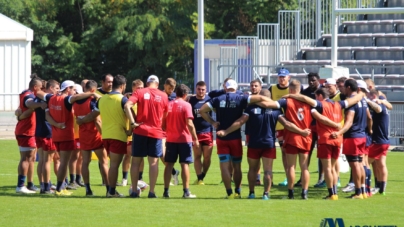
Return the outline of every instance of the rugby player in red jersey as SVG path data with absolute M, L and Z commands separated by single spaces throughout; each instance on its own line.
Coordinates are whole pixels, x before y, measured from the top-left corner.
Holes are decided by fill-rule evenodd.
M 82 173 L 86 190 L 86 196 L 93 196 L 93 192 L 90 186 L 90 175 L 89 166 L 91 161 L 92 151 L 96 154 L 100 165 L 100 172 L 104 182 L 108 182 L 108 156 L 106 150 L 104 149 L 100 132 L 97 129 L 96 124 L 100 122 L 96 120 L 81 124 L 79 127 L 79 140 L 83 159 L 82 168 Z M 74 103 L 73 106 L 74 114 L 76 118 L 81 118 L 94 111 L 96 104 L 96 99 L 93 97 L 88 97 L 90 98 L 80 100 Z M 97 84 L 94 80 L 90 80 L 86 82 L 84 91 L 94 93 L 97 89 Z
M 20 159 L 18 167 L 18 180 L 16 189 L 16 193 L 20 193 L 27 194 L 35 193 L 35 191 L 29 189 L 24 185 L 28 172 L 29 167 L 31 163 L 35 162 L 36 147 L 35 134 L 36 124 L 35 113 L 33 110 L 29 111 L 29 109 L 34 109 L 39 107 L 46 108 L 46 103 L 39 103 L 34 101 L 36 93 L 41 90 L 42 86 L 42 80 L 34 74 L 29 84 L 29 88 L 23 91 L 19 96 L 20 103 L 19 106 L 22 112 L 28 111 L 28 117 L 20 120 L 18 115 L 17 119 L 19 120 L 16 126 L 15 133 L 20 153 Z M 30 186 L 33 186 L 33 181 Z
M 62 195 L 70 195 L 71 193 L 64 189 L 62 187 L 64 181 L 67 173 L 68 166 L 72 152 L 74 149 L 74 138 L 73 117 L 72 106 L 75 101 L 88 98 L 94 95 L 93 93 L 76 94 L 73 81 L 67 80 L 62 83 L 60 91 L 62 92 L 57 95 L 51 94 L 47 94 L 43 92 L 38 92 L 37 96 L 48 104 L 48 109 L 46 117 L 47 121 L 52 125 L 52 133 L 53 141 L 60 156 L 60 166 L 57 175 L 57 183 L 55 195 L 59 196 Z
M 163 198 L 169 198 L 169 188 L 172 170 L 174 165 L 178 158 L 181 166 L 183 189 L 183 198 L 196 198 L 196 196 L 192 194 L 189 189 L 190 176 L 189 165 L 193 162 L 192 155 L 192 143 L 197 148 L 199 148 L 199 142 L 196 133 L 195 127 L 193 123 L 193 119 L 192 108 L 190 104 L 184 100 L 190 90 L 186 85 L 182 84 L 176 88 L 176 99 L 170 102 L 169 103 L 163 118 L 163 127 L 166 131 L 166 147 L 165 162 L 166 164 L 164 172 L 164 189 Z
M 162 140 L 164 136 L 162 128 L 162 120 L 164 112 L 167 108 L 168 102 L 167 94 L 158 89 L 159 81 L 158 76 L 152 75 L 147 78 L 147 87 L 136 91 L 130 98 L 125 105 L 125 112 L 130 124 L 133 129 L 133 134 L 132 138 L 133 144 L 137 144 L 137 146 L 132 146 L 132 155 L 131 172 L 132 188 L 137 188 L 139 176 L 139 168 L 144 157 L 148 157 L 149 167 L 149 181 L 150 186 L 149 191 L 148 198 L 156 198 L 155 189 L 158 173 L 158 160 L 163 154 Z M 134 118 L 131 110 L 134 104 L 137 104 L 137 113 L 136 118 Z M 132 191 L 131 197 L 138 198 L 139 196 L 136 191 Z
M 295 94 L 285 96 L 288 97 L 293 98 L 306 103 L 315 108 L 311 110 L 313 117 L 317 120 L 316 124 L 318 137 L 317 157 L 321 160 L 325 176 L 325 180 L 329 194 L 325 199 L 338 200 L 337 192 L 338 174 L 335 167 L 339 156 L 342 144 L 342 134 L 335 138 L 331 137 L 332 133 L 338 131 L 341 127 L 340 123 L 342 119 L 342 109 L 348 108 L 357 103 L 362 99 L 363 95 L 357 95 L 344 101 L 333 101 L 329 99 L 329 94 L 327 88 L 320 88 L 315 91 L 316 100 L 310 98 L 306 96 Z

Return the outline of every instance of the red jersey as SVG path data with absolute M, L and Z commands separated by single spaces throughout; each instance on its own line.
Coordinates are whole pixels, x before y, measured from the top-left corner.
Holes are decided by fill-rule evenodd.
M 34 136 L 35 136 L 36 122 L 36 116 L 34 111 L 29 117 L 19 121 L 18 122 L 15 129 L 15 135 Z M 35 97 L 32 91 L 28 90 L 26 90 L 19 94 L 19 98 L 20 104 L 19 102 L 19 107 L 22 111 L 23 112 L 29 109 L 26 105 L 25 106 L 27 100 L 32 99 L 32 101 Z
M 79 125 L 79 133 L 80 137 L 79 138 L 81 149 L 86 150 L 88 150 L 94 148 L 94 145 L 101 141 L 101 135 L 98 131 L 93 120 L 90 122 Z M 94 98 L 91 97 L 86 99 L 77 101 L 73 105 L 74 115 L 78 118 L 82 118 L 93 111 L 96 101 Z
M 64 122 L 66 127 L 64 129 L 60 129 L 56 127 L 52 126 L 52 138 L 54 142 L 70 141 L 74 140 L 74 132 L 72 106 L 69 101 L 71 96 L 61 95 L 50 95 L 48 94 L 45 101 L 47 101 L 50 115 L 56 122 L 60 123 Z
M 162 121 L 163 115 L 167 108 L 168 102 L 167 94 L 155 88 L 143 88 L 145 89 L 140 89 L 133 93 L 129 100 L 137 104 L 137 115 L 135 121 L 142 124 L 134 129 L 134 134 L 155 138 L 162 139 L 163 137 L 162 125 Z
M 301 129 L 311 128 L 310 127 L 312 120 L 311 112 L 311 108 L 308 104 L 292 99 L 287 99 L 286 106 L 285 116 L 287 120 L 293 123 Z M 304 137 L 298 134 L 289 131 L 285 129 L 284 134 L 285 144 L 291 145 L 300 149 L 306 150 L 310 150 L 312 140 L 311 136 Z
M 334 122 L 341 122 L 342 120 L 342 108 L 339 102 L 334 102 L 330 100 L 326 100 L 319 102 L 318 100 L 316 109 L 321 111 L 318 112 Z M 339 131 L 332 127 L 325 125 L 318 121 L 316 121 L 317 125 L 317 129 L 318 139 L 317 143 L 320 144 L 326 144 L 334 146 L 341 146 L 343 139 L 342 135 L 335 139 L 331 138 L 331 133 L 334 132 Z
M 176 99 L 176 100 L 169 102 L 167 110 L 166 126 L 166 130 L 167 142 L 178 143 L 187 143 L 192 142 L 192 137 L 190 132 L 188 128 L 187 122 L 188 118 L 194 120 L 191 104 L 181 99 Z

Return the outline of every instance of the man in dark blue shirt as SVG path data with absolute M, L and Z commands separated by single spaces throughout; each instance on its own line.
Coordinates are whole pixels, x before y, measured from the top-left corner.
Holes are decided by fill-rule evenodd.
M 40 194 L 50 194 L 51 185 L 50 180 L 50 167 L 56 148 L 52 140 L 52 129 L 51 124 L 47 122 L 46 117 L 45 110 L 39 108 L 35 109 L 37 122 L 35 135 L 36 139 L 37 146 L 39 158 L 38 166 L 37 170 L 39 179 L 41 184 Z M 57 94 L 60 89 L 58 81 L 52 80 L 47 81 L 45 93 Z M 44 101 L 36 97 L 34 101 L 40 103 Z
M 367 126 L 368 112 L 367 100 L 363 99 L 361 101 L 347 109 L 345 112 L 345 122 L 343 128 L 337 132 L 333 132 L 333 138 L 335 138 L 339 135 L 343 134 L 343 152 L 346 156 L 349 164 L 352 170 L 352 174 L 355 185 L 355 194 L 350 198 L 359 199 L 367 198 L 365 191 L 365 171 L 362 163 L 366 142 L 366 137 L 365 130 Z M 345 88 L 345 95 L 348 97 L 355 95 L 359 89 L 357 81 L 351 79 L 347 79 L 344 84 Z M 365 88 L 367 92 L 367 88 Z
M 260 80 L 256 79 L 250 82 L 250 91 L 251 95 L 259 95 L 262 89 L 262 85 Z M 246 136 L 245 142 L 246 146 L 248 146 L 249 140 L 249 136 L 250 124 L 248 120 L 245 124 L 245 138 Z M 261 185 L 260 174 L 260 165 L 258 168 L 256 179 L 256 185 Z M 266 96 L 269 97 L 270 99 L 270 96 Z M 270 92 L 269 93 L 270 95 Z
M 305 89 L 301 91 L 301 95 L 302 94 L 309 97 L 313 99 L 316 99 L 315 95 L 315 91 L 319 88 L 321 87 L 319 74 L 312 72 L 307 75 L 308 81 L 309 86 Z M 313 117 L 313 120 L 311 124 L 311 131 L 312 141 L 310 147 L 310 149 L 308 161 L 308 166 L 309 168 L 311 158 L 314 148 L 317 143 L 317 138 L 316 121 Z M 325 187 L 324 175 L 322 169 L 322 167 L 320 159 L 318 159 L 318 167 L 319 173 L 318 182 L 313 186 L 316 187 Z M 301 186 L 301 176 L 300 179 L 295 185 L 296 186 Z
M 379 188 L 379 194 L 385 195 L 386 184 L 387 180 L 387 176 L 386 157 L 390 142 L 388 137 L 389 115 L 388 111 L 385 105 L 376 103 L 378 95 L 378 90 L 371 90 L 368 94 L 368 98 L 367 102 L 371 109 L 370 111 L 372 116 L 373 121 L 372 130 L 373 131 L 372 138 L 372 144 L 369 148 L 369 163 L 375 162 L 377 167 L 375 173 L 376 178 L 378 182 L 376 182 L 376 187 Z
M 248 103 L 254 103 L 262 101 L 268 101 L 269 99 L 262 96 L 244 96 L 236 94 L 237 86 L 237 82 L 231 79 L 226 82 L 226 93 L 212 99 L 207 103 L 202 106 L 199 112 L 203 118 L 218 130 L 226 129 L 232 125 L 238 118 L 242 116 L 244 109 L 247 107 Z M 227 198 L 240 198 L 242 173 L 241 170 L 242 152 L 242 146 L 240 129 L 239 129 L 223 137 L 216 139 L 218 153 L 220 161 L 220 166 L 222 174 L 222 179 L 226 189 L 227 194 Z M 231 173 L 229 169 L 230 162 L 232 162 L 234 170 L 235 194 L 234 195 L 231 186 Z M 216 113 L 216 120 L 215 122 L 208 113 L 213 109 Z
M 194 155 L 194 166 L 197 177 L 197 179 L 195 182 L 196 185 L 204 185 L 203 181 L 210 166 L 211 162 L 211 156 L 213 147 L 213 143 L 212 126 L 204 119 L 202 117 L 199 112 L 200 108 L 206 103 L 210 101 L 210 97 L 206 95 L 206 83 L 203 81 L 199 81 L 196 85 L 196 95 L 190 97 L 189 102 L 191 104 L 194 117 L 193 122 L 196 129 L 197 136 L 200 144 L 199 148 L 195 146 L 193 147 Z M 203 162 L 202 159 L 202 154 L 203 156 Z

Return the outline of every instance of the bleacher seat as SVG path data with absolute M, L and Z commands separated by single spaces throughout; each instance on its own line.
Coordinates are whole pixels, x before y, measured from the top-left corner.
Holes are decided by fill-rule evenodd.
M 343 23 L 343 26 L 346 27 L 346 32 L 350 34 L 353 33 L 388 33 L 395 32 L 393 24 L 393 20 L 373 20 L 369 21 L 363 20 L 365 21 L 347 21 Z
M 388 0 L 387 3 L 387 7 L 404 7 L 404 2 L 401 0 Z
M 361 46 L 373 46 L 373 36 L 370 32 L 366 34 L 338 34 L 338 46 L 340 47 Z M 324 43 L 326 47 L 331 47 L 331 34 L 327 34 L 322 36 L 322 39 L 326 42 L 322 42 Z
M 289 72 L 293 73 L 312 72 L 312 71 L 317 72 L 319 67 L 318 60 L 296 60 L 292 61 L 284 61 L 280 63 L 284 65 L 283 66 L 289 70 Z
M 352 78 L 356 80 L 363 80 L 369 78 L 371 78 L 371 75 L 369 74 L 359 74 L 355 72 L 351 72 L 350 70 L 350 78 Z
M 394 20 L 393 23 L 394 28 L 397 33 L 404 33 L 404 20 Z
M 372 74 L 372 70 L 374 74 L 379 74 L 383 71 L 381 65 L 379 68 L 378 66 L 376 67 L 372 65 L 369 65 L 369 60 L 345 60 L 338 64 L 340 66 L 342 66 L 348 68 L 350 72 L 351 73 L 370 74 L 368 75 Z
M 392 75 L 399 74 L 404 74 L 404 61 L 402 60 L 400 61 L 396 61 L 392 62 L 389 64 L 385 64 L 386 66 L 386 74 L 394 74 Z
M 356 47 L 377 46 L 404 46 L 404 33 L 366 33 L 360 34 L 355 33 L 353 34 L 338 34 L 338 47 Z M 322 43 L 326 47 L 331 47 L 331 34 L 327 34 L 322 36 L 319 41 L 320 46 Z M 403 30 L 404 28 L 404 22 L 403 25 Z
M 384 60 L 382 59 L 391 60 L 404 60 L 404 56 L 403 55 L 404 51 L 404 47 L 400 46 L 389 46 L 375 47 L 369 46 L 371 47 L 338 47 L 338 59 L 341 60 Z M 310 47 L 308 48 L 302 48 L 301 51 L 303 60 L 331 59 L 331 47 Z
M 352 48 L 355 53 L 355 58 L 353 59 L 360 60 L 385 60 L 383 59 L 392 60 L 404 60 L 403 55 L 404 47 L 356 47 L 354 48 L 356 49 Z
M 375 46 L 404 46 L 404 33 L 389 33 L 383 34 L 385 33 L 376 33 L 378 34 L 373 34 L 373 36 L 375 39 Z
M 327 59 L 331 59 L 331 47 L 318 47 L 314 48 L 302 48 L 302 53 L 303 59 L 310 60 Z M 351 47 L 338 47 L 338 59 L 344 60 L 348 60 L 352 59 L 353 56 Z
M 393 20 L 404 19 L 404 14 L 371 14 L 367 15 L 367 20 Z
M 372 73 L 377 78 L 384 78 L 387 74 L 391 74 L 404 75 L 404 60 L 364 60 L 338 60 L 337 63 L 340 67 L 341 66 L 348 68 L 351 74 L 360 74 L 364 77 L 369 77 Z M 299 77 L 299 73 L 306 71 L 307 73 L 312 71 L 317 72 L 319 68 L 331 64 L 331 60 L 293 60 L 291 61 L 282 61 L 281 65 L 286 68 L 297 77 Z
M 308 72 L 306 73 L 313 72 L 318 72 L 319 68 L 320 68 L 326 65 L 330 65 L 332 61 L 328 60 L 297 60 L 289 61 L 291 60 L 287 61 L 282 61 L 280 64 L 284 67 L 288 69 L 290 73 L 297 73 Z M 344 61 L 341 60 L 337 62 L 340 64 Z M 302 75 L 296 75 L 298 77 Z

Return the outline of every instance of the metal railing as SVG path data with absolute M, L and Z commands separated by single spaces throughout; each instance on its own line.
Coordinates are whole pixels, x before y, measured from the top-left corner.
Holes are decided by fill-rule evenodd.
M 250 67 L 244 67 L 240 69 L 237 75 L 238 81 L 248 81 L 248 82 L 256 78 L 260 78 L 257 72 L 253 66 L 257 64 L 258 60 L 259 53 L 258 52 L 259 48 L 258 47 L 258 37 L 256 36 L 238 36 L 236 40 L 237 44 L 238 52 L 238 64 L 241 65 L 247 65 Z
M 257 26 L 258 48 L 258 65 L 276 65 L 280 63 L 279 36 L 279 24 L 271 23 L 259 23 Z M 265 68 L 258 68 L 258 75 L 264 75 L 268 73 Z
M 280 57 L 279 55 L 280 60 L 287 60 L 296 59 L 297 54 L 301 47 L 300 38 L 300 10 L 280 10 L 278 13 L 278 22 L 280 25 L 279 38 L 278 42 L 280 53 L 279 51 Z
M 299 6 L 301 26 L 301 39 L 310 40 L 315 40 L 320 38 L 324 34 L 331 34 L 332 14 L 332 1 L 328 0 L 299 0 Z M 337 3 L 339 8 L 371 8 L 378 7 L 382 6 L 383 0 L 338 0 Z M 350 14 L 348 15 L 340 16 L 338 19 L 339 25 L 344 21 L 355 21 L 363 18 L 355 14 Z M 314 46 L 315 42 L 310 44 Z
M 237 45 L 237 47 L 220 47 L 220 64 L 223 65 L 231 65 L 231 67 L 222 67 L 219 73 L 219 78 L 221 74 L 222 75 L 226 75 L 226 77 L 238 78 L 237 77 L 237 75 L 238 71 L 236 67 L 233 67 L 238 65 L 238 61 L 239 57 L 238 52 L 239 49 Z

